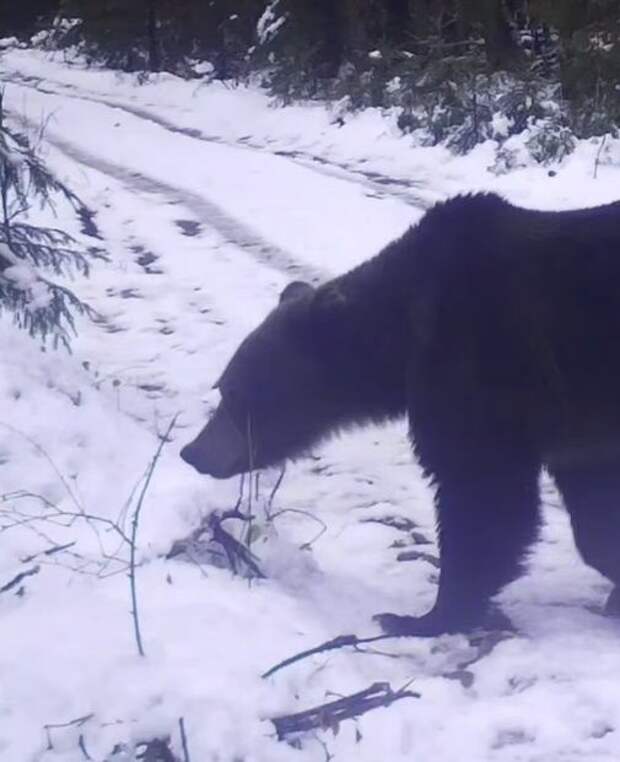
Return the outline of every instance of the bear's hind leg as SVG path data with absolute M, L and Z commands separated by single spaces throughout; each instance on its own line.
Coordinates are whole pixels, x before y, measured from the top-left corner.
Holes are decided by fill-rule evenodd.
M 607 601 L 606 612 L 620 617 L 620 461 L 612 464 L 608 463 L 556 468 L 551 471 L 570 517 L 576 545 L 585 563 L 594 568 L 614 583 L 615 587 Z

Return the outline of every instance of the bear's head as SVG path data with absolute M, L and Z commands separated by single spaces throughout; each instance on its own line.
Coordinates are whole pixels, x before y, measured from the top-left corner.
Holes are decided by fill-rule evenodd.
M 221 395 L 220 403 L 207 424 L 194 440 L 182 449 L 181 457 L 201 473 L 224 479 L 248 471 L 273 465 L 300 454 L 322 437 L 333 424 L 337 412 L 329 370 L 329 352 L 325 352 L 325 331 L 320 320 L 316 321 L 318 291 L 308 284 L 297 281 L 288 285 L 281 294 L 278 306 L 240 345 L 216 385 Z

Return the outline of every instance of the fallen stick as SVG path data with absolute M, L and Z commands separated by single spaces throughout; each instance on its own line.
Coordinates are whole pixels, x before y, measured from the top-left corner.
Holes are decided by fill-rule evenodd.
M 409 683 L 397 691 L 393 691 L 388 683 L 378 681 L 365 690 L 319 706 L 298 713 L 271 718 L 279 740 L 283 740 L 288 735 L 304 732 L 314 729 L 324 729 L 331 728 L 335 730 L 343 720 L 360 716 L 378 707 L 387 707 L 399 700 L 406 698 L 420 698 L 420 694 L 407 690 Z
M 393 635 L 381 635 L 368 638 L 359 638 L 355 635 L 341 635 L 316 647 L 306 650 L 287 658 L 272 667 L 260 676 L 264 679 L 268 678 L 281 669 L 315 654 L 330 651 L 349 646 L 356 646 L 365 644 L 394 637 Z
M 7 592 L 18 585 L 26 578 L 30 576 L 36 575 L 40 570 L 40 566 L 36 565 L 30 569 L 18 574 L 11 580 L 1 587 L 0 588 L 0 593 Z

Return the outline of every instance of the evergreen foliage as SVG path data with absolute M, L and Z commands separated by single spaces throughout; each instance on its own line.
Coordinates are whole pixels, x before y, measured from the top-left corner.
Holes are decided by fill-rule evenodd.
M 53 207 L 55 198 L 59 197 L 68 202 L 80 220 L 88 221 L 88 212 L 75 195 L 45 168 L 26 134 L 13 129 L 7 124 L 0 93 L 0 310 L 11 312 L 17 325 L 45 343 L 49 339 L 54 347 L 63 344 L 68 350 L 71 336 L 75 331 L 75 313 L 94 317 L 94 312 L 68 288 L 48 279 L 44 273 L 48 272 L 63 277 L 77 273 L 88 276 L 90 257 L 100 254 L 94 250 L 83 252 L 73 237 L 59 229 L 34 225 L 27 222 L 27 215 L 33 204 L 37 203 L 42 207 Z
M 21 38 L 28 38 L 40 26 L 50 23 L 59 10 L 60 6 L 60 0 L 20 0 L 20 2 L 11 2 L 11 0 L 4 0 L 0 5 L 0 37 L 15 35 Z
M 245 58 L 254 38 L 256 23 L 263 7 L 263 0 L 213 0 L 206 2 L 194 0 L 60 0 L 60 17 L 80 19 L 79 25 L 66 40 L 64 44 L 75 44 L 77 31 L 82 53 L 90 59 L 126 71 L 143 72 L 165 70 L 185 75 L 191 74 L 191 61 L 207 58 L 213 64 L 217 76 L 225 79 L 241 75 Z
M 444 142 L 460 152 L 491 136 L 500 140 L 527 131 L 533 155 L 541 161 L 560 158 L 577 138 L 615 132 L 620 119 L 620 4 L 613 0 L 338 0 L 56 0 L 60 18 L 80 20 L 65 37 L 65 45 L 76 44 L 91 61 L 142 73 L 164 70 L 195 77 L 197 61 L 209 61 L 211 76 L 236 80 L 257 74 L 283 103 L 298 98 L 325 98 L 340 102 L 339 111 L 370 106 L 398 108 L 400 125 L 426 143 Z M 40 4 L 45 0 L 25 0 L 24 9 Z M 505 118 L 498 133 L 498 115 Z

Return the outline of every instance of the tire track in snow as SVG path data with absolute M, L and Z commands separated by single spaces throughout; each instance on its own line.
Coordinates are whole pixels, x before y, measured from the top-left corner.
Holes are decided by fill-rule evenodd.
M 167 119 L 146 109 L 102 96 L 80 92 L 72 85 L 13 72 L 9 75 L 0 75 L 0 81 L 10 82 L 34 89 L 44 94 L 65 97 L 92 102 L 125 112 L 133 116 L 156 125 L 170 132 L 211 144 L 219 144 L 277 155 L 321 175 L 362 186 L 370 190 L 380 198 L 392 198 L 400 200 L 417 209 L 427 210 L 445 196 L 430 191 L 422 192 L 423 184 L 412 180 L 395 179 L 377 172 L 365 171 L 347 164 L 331 161 L 320 156 L 293 149 L 271 148 L 259 142 L 244 138 L 236 140 L 226 140 L 220 136 L 207 134 L 196 128 L 182 127 Z M 48 87 L 52 82 L 57 89 Z
M 174 200 L 196 217 L 200 222 L 214 229 L 221 237 L 224 243 L 230 244 L 249 254 L 260 264 L 279 271 L 291 278 L 299 278 L 315 284 L 326 280 L 333 276 L 322 269 L 300 262 L 287 251 L 265 239 L 262 235 L 243 222 L 230 215 L 220 206 L 200 195 L 174 186 L 139 172 L 129 170 L 125 167 L 103 159 L 60 138 L 48 133 L 45 138 L 47 142 L 78 163 L 98 171 L 120 182 L 130 190 L 164 197 L 167 201 Z

